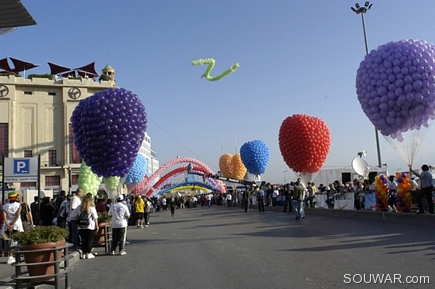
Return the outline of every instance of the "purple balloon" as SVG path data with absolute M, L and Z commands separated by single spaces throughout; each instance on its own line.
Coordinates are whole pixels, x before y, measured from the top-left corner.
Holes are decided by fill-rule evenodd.
M 147 121 L 146 116 L 145 109 L 139 98 L 133 92 L 123 89 L 110 88 L 110 89 L 98 92 L 92 96 L 81 101 L 74 111 L 71 120 L 74 133 L 74 140 L 80 155 L 93 172 L 100 176 L 106 177 L 117 176 L 123 176 L 127 174 L 135 159 L 145 134 Z M 131 129 L 131 123 L 134 123 L 135 129 Z
M 381 133 L 386 136 L 393 135 L 398 141 L 403 140 L 403 133 L 409 130 L 418 129 L 422 126 L 428 125 L 428 120 L 435 118 L 435 45 L 422 41 L 410 39 L 392 42 L 382 45 L 365 56 L 358 69 L 355 86 L 357 91 L 358 99 L 365 114 Z M 414 124 L 409 127 L 409 123 Z

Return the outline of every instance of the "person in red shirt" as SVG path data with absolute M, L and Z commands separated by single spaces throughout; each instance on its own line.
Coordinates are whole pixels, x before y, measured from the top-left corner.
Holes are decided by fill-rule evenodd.
M 100 198 L 101 199 L 97 199 L 97 204 L 96 209 L 97 213 L 104 212 L 106 212 L 106 206 L 104 202 L 104 199 Z

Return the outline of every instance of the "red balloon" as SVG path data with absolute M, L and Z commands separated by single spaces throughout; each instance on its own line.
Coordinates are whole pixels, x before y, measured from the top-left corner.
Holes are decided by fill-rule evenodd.
M 323 165 L 329 152 L 331 139 L 329 129 L 324 121 L 318 118 L 301 114 L 297 114 L 285 119 L 280 127 L 279 136 L 279 147 L 284 160 L 287 165 L 296 172 L 304 173 L 314 173 L 319 171 Z

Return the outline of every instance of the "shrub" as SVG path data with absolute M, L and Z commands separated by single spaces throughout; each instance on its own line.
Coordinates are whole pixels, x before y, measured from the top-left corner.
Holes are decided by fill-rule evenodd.
M 31 230 L 23 232 L 16 232 L 11 235 L 11 238 L 16 241 L 21 245 L 33 245 L 41 243 L 53 242 L 57 242 L 65 239 L 68 235 L 68 230 L 64 229 L 57 226 L 37 226 Z

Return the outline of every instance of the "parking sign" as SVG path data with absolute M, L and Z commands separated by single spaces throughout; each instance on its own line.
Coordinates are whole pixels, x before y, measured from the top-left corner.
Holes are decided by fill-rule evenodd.
M 18 175 L 27 174 L 31 173 L 30 172 L 30 160 L 26 159 L 15 159 L 13 160 L 14 174 Z
M 6 183 L 15 182 L 34 182 L 38 181 L 38 158 L 5 158 L 4 169 L 4 179 Z

